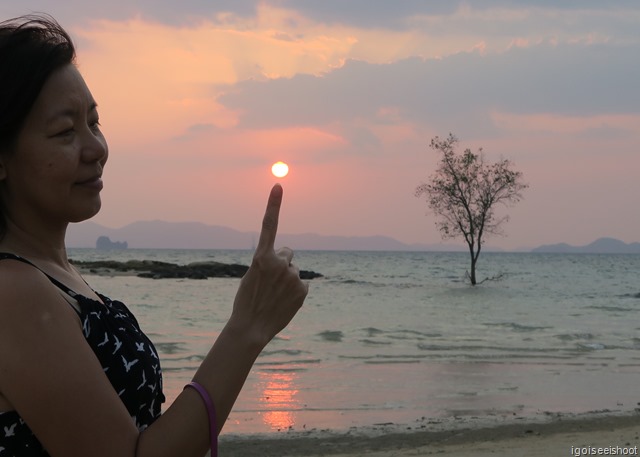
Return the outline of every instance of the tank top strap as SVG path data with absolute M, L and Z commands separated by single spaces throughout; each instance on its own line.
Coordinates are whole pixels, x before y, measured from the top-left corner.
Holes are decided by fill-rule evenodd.
M 67 286 L 48 274 L 36 265 L 30 261 L 22 257 L 12 253 L 0 252 L 0 260 L 9 259 L 20 261 L 27 264 L 32 266 L 37 269 L 41 272 L 57 287 L 72 298 L 76 298 L 78 294 Z

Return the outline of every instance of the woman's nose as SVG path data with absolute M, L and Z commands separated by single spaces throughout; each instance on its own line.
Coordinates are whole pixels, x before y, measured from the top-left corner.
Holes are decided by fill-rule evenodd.
M 100 133 L 96 133 L 89 128 L 84 134 L 82 149 L 82 159 L 86 162 L 106 162 L 108 155 L 108 146 L 104 136 Z

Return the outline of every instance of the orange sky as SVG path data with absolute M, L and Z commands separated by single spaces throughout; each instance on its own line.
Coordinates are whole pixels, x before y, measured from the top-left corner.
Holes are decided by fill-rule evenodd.
M 583 2 L 581 7 L 541 6 L 542 2 L 488 2 L 480 9 L 472 9 L 470 2 L 434 7 L 411 1 L 394 10 L 394 2 L 375 2 L 364 8 L 362 1 L 314 3 L 300 0 L 221 2 L 181 1 L 175 6 L 116 1 L 108 5 L 72 1 L 62 6 L 52 0 L 37 0 L 19 6 L 0 0 L 0 13 L 4 19 L 34 10 L 49 12 L 70 30 L 77 42 L 79 67 L 99 104 L 101 120 L 111 151 L 106 171 L 103 210 L 93 221 L 114 228 L 139 220 L 197 221 L 249 231 L 258 230 L 268 190 L 275 179 L 270 174 L 270 164 L 281 159 L 290 164 L 291 174 L 282 180 L 285 191 L 280 230 L 286 233 L 312 232 L 327 235 L 386 235 L 408 243 L 438 243 L 440 239 L 424 201 L 413 197 L 414 188 L 429 177 L 438 159 L 428 147 L 431 137 L 455 132 L 464 147 L 483 148 L 489 158 L 510 158 L 530 185 L 522 202 L 508 211 L 512 218 L 505 230 L 508 236 L 489 239 L 488 245 L 515 248 L 563 241 L 582 245 L 602 236 L 613 236 L 628 242 L 640 241 L 640 219 L 637 200 L 640 193 L 640 90 L 636 87 L 640 76 L 640 5 L 630 2 Z

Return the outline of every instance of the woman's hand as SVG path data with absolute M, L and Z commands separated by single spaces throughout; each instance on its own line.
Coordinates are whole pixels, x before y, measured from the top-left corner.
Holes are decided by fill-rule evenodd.
M 229 323 L 237 329 L 247 332 L 253 341 L 264 346 L 290 322 L 302 305 L 308 292 L 308 284 L 301 281 L 298 268 L 292 264 L 293 252 L 290 248 L 282 248 L 275 252 L 274 247 L 283 192 L 282 187 L 277 183 L 271 191 L 263 221 L 261 233 L 251 266 L 241 281 L 234 303 L 232 315 Z

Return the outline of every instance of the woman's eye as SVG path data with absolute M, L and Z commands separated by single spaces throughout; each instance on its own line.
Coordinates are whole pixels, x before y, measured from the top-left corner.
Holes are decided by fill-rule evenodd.
M 99 131 L 101 125 L 99 121 L 96 121 L 90 124 L 90 128 L 94 131 Z
M 61 137 L 66 137 L 70 136 L 74 133 L 74 129 L 72 128 L 67 128 L 69 129 L 65 129 L 59 132 L 56 136 Z

